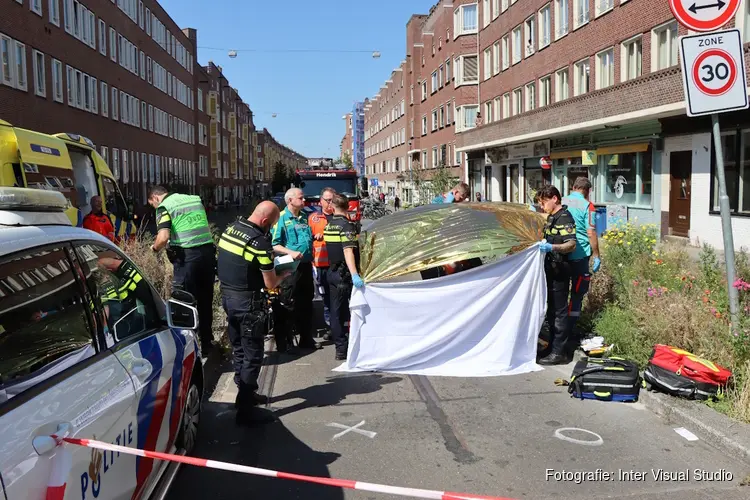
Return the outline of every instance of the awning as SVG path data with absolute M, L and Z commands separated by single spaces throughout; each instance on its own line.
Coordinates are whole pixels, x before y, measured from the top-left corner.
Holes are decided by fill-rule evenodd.
M 645 152 L 648 150 L 650 143 L 646 142 L 644 143 L 640 143 L 619 145 L 606 147 L 600 147 L 596 149 L 597 155 L 607 155 L 628 153 Z
M 22 162 L 32 164 L 73 170 L 67 147 L 63 141 L 51 136 L 23 129 L 14 128 L 18 148 Z

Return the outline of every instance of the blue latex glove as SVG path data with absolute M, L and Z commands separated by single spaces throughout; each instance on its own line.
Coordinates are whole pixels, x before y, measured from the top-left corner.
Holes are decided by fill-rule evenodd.
M 453 203 L 454 201 L 454 195 L 452 191 L 445 196 L 444 202 L 447 203 Z
M 542 240 L 542 241 L 539 248 L 541 253 L 547 253 L 552 251 L 552 244 L 548 243 L 546 240 Z
M 357 274 L 353 274 L 352 277 L 352 282 L 355 288 L 363 288 L 365 284 L 361 277 Z
M 594 260 L 593 267 L 593 271 L 594 273 L 598 272 L 601 266 L 601 261 L 599 257 L 595 257 Z

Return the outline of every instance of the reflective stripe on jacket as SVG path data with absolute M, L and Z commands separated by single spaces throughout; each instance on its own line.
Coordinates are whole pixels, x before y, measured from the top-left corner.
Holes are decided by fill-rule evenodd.
M 329 261 L 327 247 L 324 240 L 319 241 L 314 239 L 313 242 L 313 265 L 316 267 L 329 267 Z M 308 221 L 314 238 L 319 234 L 323 234 L 328 223 L 328 219 L 323 213 L 317 212 L 310 215 Z

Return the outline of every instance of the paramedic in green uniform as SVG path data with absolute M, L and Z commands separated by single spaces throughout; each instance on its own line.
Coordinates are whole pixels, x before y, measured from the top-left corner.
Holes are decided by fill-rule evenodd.
M 149 191 L 148 202 L 156 211 L 157 237 L 152 249 L 155 253 L 167 247 L 167 255 L 174 268 L 173 288 L 190 292 L 195 298 L 199 315 L 199 330 L 202 354 L 207 357 L 213 346 L 213 334 L 212 330 L 213 310 L 212 306 L 216 268 L 216 250 L 204 207 L 199 196 L 174 193 L 169 193 L 163 186 L 155 186 Z
M 571 286 L 568 325 L 569 346 L 574 349 L 581 340 L 574 337 L 574 328 L 580 316 L 581 312 L 583 299 L 589 288 L 591 276 L 589 270 L 591 257 L 593 257 L 593 273 L 597 272 L 601 266 L 596 229 L 596 210 L 594 206 L 588 199 L 592 185 L 587 177 L 578 177 L 575 181 L 569 196 L 563 198 L 563 203 L 567 208 L 575 222 L 576 230 L 576 248 L 569 256 L 571 272 Z
M 314 341 L 312 332 L 313 326 L 313 311 L 314 285 L 312 267 L 312 247 L 313 237 L 304 208 L 304 196 L 301 189 L 291 188 L 285 194 L 286 209 L 282 210 L 278 221 L 272 230 L 272 244 L 275 252 L 287 255 L 300 262 L 296 270 L 281 283 L 279 300 L 283 308 L 278 317 L 276 339 L 278 352 L 284 352 L 289 348 L 288 342 L 293 336 L 292 327 L 296 327 L 296 333 L 300 336 L 299 347 L 303 349 L 318 349 L 322 346 Z
M 549 328 L 551 350 L 550 354 L 539 360 L 538 364 L 549 365 L 567 363 L 567 347 L 568 300 L 571 276 L 569 256 L 576 248 L 576 228 L 574 220 L 570 213 L 561 203 L 562 196 L 557 188 L 547 184 L 537 192 L 537 198 L 542 209 L 548 216 L 544 231 L 545 238 L 539 247 L 541 252 L 545 253 L 545 271 L 547 287 L 547 320 Z

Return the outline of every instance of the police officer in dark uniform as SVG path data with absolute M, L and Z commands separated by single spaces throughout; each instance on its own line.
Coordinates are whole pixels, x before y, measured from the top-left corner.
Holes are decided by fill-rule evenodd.
M 264 352 L 264 340 L 268 327 L 268 306 L 261 289 L 275 289 L 289 273 L 278 275 L 274 271 L 273 252 L 269 235 L 270 229 L 279 219 L 279 208 L 273 202 L 261 202 L 248 219 L 240 218 L 226 229 L 219 240 L 218 261 L 218 276 L 221 283 L 222 304 L 228 318 L 229 337 L 233 350 L 233 362 L 235 373 L 235 382 L 239 389 L 236 404 L 237 411 L 236 420 L 238 424 L 255 423 L 262 421 L 273 421 L 273 416 L 254 407 L 268 402 L 267 396 L 258 394 L 258 380 Z
M 334 194 L 332 202 L 334 211 L 324 231 L 324 239 L 328 252 L 329 265 L 328 280 L 331 294 L 330 301 L 330 311 L 331 331 L 336 352 L 336 360 L 345 360 L 347 356 L 348 344 L 348 324 L 350 319 L 349 300 L 353 286 L 359 288 L 363 287 L 364 283 L 358 273 L 359 263 L 359 257 L 358 236 L 355 224 L 349 220 L 347 215 L 348 199 L 340 194 Z
M 570 288 L 571 267 L 569 261 L 569 254 L 576 249 L 576 232 L 574 219 L 565 206 L 561 204 L 562 197 L 558 189 L 551 185 L 546 185 L 537 192 L 537 197 L 540 207 L 548 216 L 544 231 L 545 240 L 540 244 L 540 251 L 546 254 L 545 259 L 545 270 L 547 286 L 547 322 L 549 327 L 551 351 L 548 355 L 539 360 L 539 364 L 548 365 L 567 363 L 568 319 L 568 299 Z

